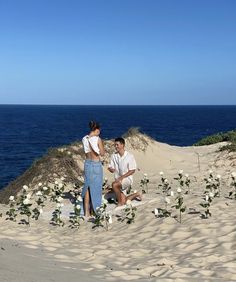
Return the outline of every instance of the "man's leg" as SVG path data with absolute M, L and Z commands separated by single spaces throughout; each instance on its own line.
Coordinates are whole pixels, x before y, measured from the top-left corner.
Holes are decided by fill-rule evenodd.
M 112 183 L 112 188 L 115 193 L 117 201 L 118 201 L 118 206 L 121 206 L 125 204 L 126 202 L 126 196 L 122 193 L 121 189 L 122 187 L 120 182 L 115 181 L 115 182 Z
M 142 199 L 142 193 L 141 192 L 138 192 L 134 193 L 126 197 L 126 202 L 128 200 L 132 201 L 133 199 L 137 199 L 141 201 Z

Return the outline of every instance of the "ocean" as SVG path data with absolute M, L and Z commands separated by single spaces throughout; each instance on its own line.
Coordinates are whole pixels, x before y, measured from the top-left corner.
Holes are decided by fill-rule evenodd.
M 27 169 L 35 159 L 40 158 L 50 148 L 68 144 L 81 139 L 88 131 L 88 122 L 91 120 L 96 120 L 102 124 L 102 138 L 107 139 L 118 137 L 124 133 L 131 127 L 139 127 L 141 131 L 149 135 L 158 141 L 180 146 L 187 146 L 191 145 L 203 137 L 219 132 L 236 129 L 236 106 L 56 106 L 26 105 L 0 105 L 0 189 L 4 187 Z

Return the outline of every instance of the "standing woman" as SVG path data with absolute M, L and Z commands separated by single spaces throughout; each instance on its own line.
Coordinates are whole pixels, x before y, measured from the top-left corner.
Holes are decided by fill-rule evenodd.
M 84 136 L 82 140 L 84 151 L 86 155 L 86 159 L 84 165 L 84 181 L 85 179 L 84 186 L 82 192 L 83 203 L 84 207 L 84 213 L 85 217 L 91 216 L 92 211 L 96 213 L 96 209 L 101 206 L 102 193 L 103 177 L 103 169 L 100 157 L 105 155 L 103 143 L 100 137 L 99 138 L 100 132 L 100 125 L 94 121 L 90 121 L 89 124 L 90 132 L 88 135 Z

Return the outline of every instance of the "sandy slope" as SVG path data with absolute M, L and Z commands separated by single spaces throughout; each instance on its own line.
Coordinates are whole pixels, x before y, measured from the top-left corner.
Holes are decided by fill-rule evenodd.
M 107 232 L 103 229 L 92 229 L 93 224 L 89 222 L 82 222 L 79 230 L 71 230 L 66 226 L 62 228 L 56 228 L 48 224 L 48 213 L 29 228 L 0 218 L 0 243 L 4 250 L 0 250 L 1 266 L 0 281 L 44 281 L 65 281 L 62 276 L 68 277 L 68 281 L 84 281 L 95 278 L 110 281 L 140 280 L 145 281 L 183 281 L 236 281 L 236 228 L 235 223 L 236 201 L 227 199 L 229 176 L 234 169 L 235 162 L 232 155 L 216 152 L 220 144 L 200 147 L 177 147 L 150 141 L 146 151 L 130 149 L 134 154 L 140 167 L 136 174 L 134 189 L 138 189 L 143 173 L 148 173 L 150 179 L 149 192 L 144 197 L 144 201 L 133 203 L 138 207 L 135 223 L 130 225 L 116 221 L 116 216 L 120 211 L 110 206 L 113 211 L 113 223 Z M 192 182 L 191 194 L 185 196 L 187 211 L 183 217 L 182 225 L 174 218 L 156 218 L 153 213 L 154 208 L 164 207 L 163 197 L 157 189 L 157 185 L 160 181 L 159 171 L 164 171 L 165 175 L 173 184 L 173 191 L 176 191 L 177 185 L 173 179 L 180 168 L 189 174 Z M 201 219 L 199 214 L 203 209 L 199 206 L 203 189 L 203 176 L 207 174 L 208 169 L 212 169 L 222 176 L 222 194 L 221 198 L 216 198 L 212 206 L 212 217 L 208 219 Z M 68 200 L 64 200 L 64 214 L 68 213 L 72 207 Z M 25 279 L 17 280 L 19 272 Z M 32 266 L 36 269 L 35 275 L 31 272 Z M 16 263 L 13 253 L 19 258 Z M 111 176 L 107 172 L 106 174 L 111 181 Z M 173 208 L 173 215 L 177 214 Z M 131 144 L 127 144 L 128 150 Z M 41 270 L 45 275 L 41 276 Z M 5 210 L 4 205 L 1 210 Z

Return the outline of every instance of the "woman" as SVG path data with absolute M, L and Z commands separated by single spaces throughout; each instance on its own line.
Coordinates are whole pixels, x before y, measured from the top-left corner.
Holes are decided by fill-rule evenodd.
M 103 143 L 100 137 L 99 138 L 100 132 L 100 125 L 94 121 L 89 122 L 90 133 L 83 137 L 82 141 L 86 158 L 84 165 L 84 175 L 85 181 L 84 186 L 82 191 L 82 195 L 84 208 L 84 213 L 85 217 L 91 216 L 92 211 L 96 213 L 96 209 L 101 206 L 102 193 L 103 177 L 103 169 L 100 157 L 105 155 Z

